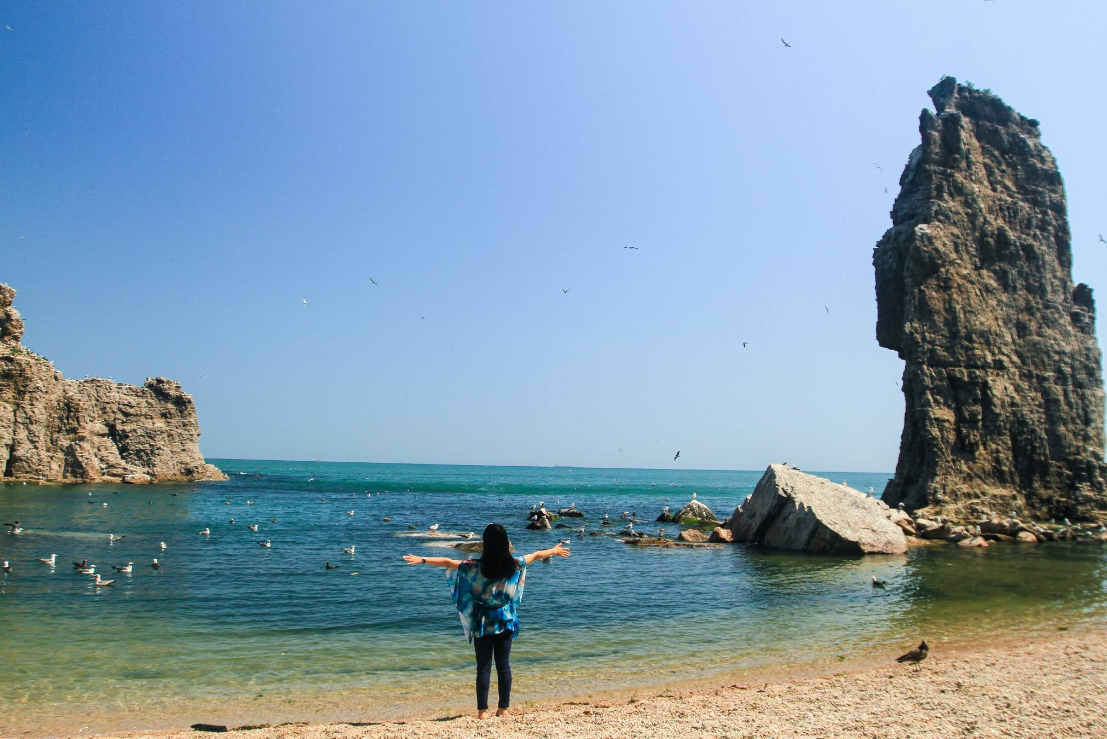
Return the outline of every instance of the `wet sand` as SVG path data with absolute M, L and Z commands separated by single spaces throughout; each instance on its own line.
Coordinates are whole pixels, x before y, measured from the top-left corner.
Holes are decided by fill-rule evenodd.
M 976 650 L 962 648 L 944 654 L 940 645 L 932 645 L 931 656 L 918 669 L 893 662 L 899 651 L 890 652 L 888 663 L 831 675 L 665 692 L 516 707 L 508 717 L 478 721 L 474 715 L 447 714 L 404 721 L 363 724 L 298 724 L 237 731 L 213 735 L 189 730 L 114 736 L 177 739 L 221 736 L 230 739 L 344 739 L 365 738 L 458 739 L 471 737 L 571 739 L 663 736 L 732 738 L 747 737 L 913 737 L 1107 737 L 1107 629 L 1089 628 L 1031 641 L 1012 640 Z

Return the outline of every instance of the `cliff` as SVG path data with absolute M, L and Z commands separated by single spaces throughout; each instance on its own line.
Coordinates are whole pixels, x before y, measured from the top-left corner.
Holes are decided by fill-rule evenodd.
M 15 289 L 0 284 L 0 468 L 3 481 L 28 480 L 51 482 L 159 482 L 227 479 L 216 467 L 206 464 L 197 447 L 200 431 L 192 398 L 183 392 L 179 383 L 163 378 L 147 379 L 142 388 L 103 379 L 65 380 L 49 361 L 20 346 L 24 324 L 13 304 Z
M 1107 510 L 1104 456 L 1104 394 L 1091 288 L 1072 284 L 1070 235 L 1063 181 L 1050 151 L 1041 142 L 1038 122 L 1020 115 L 994 95 L 945 78 L 929 92 L 937 112 L 923 111 L 920 120 L 921 144 L 910 154 L 891 215 L 893 224 L 874 249 L 878 311 L 876 333 L 880 345 L 896 351 L 905 362 L 902 385 L 907 405 L 896 472 L 882 496 L 886 504 L 914 509 L 932 506 L 953 517 L 988 512 L 1046 517 L 1092 518 Z

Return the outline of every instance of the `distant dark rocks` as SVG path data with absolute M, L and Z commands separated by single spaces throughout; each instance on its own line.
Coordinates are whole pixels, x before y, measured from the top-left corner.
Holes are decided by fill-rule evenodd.
M 564 517 L 578 517 L 583 518 L 585 514 L 581 511 L 574 508 L 576 507 L 571 507 L 569 508 L 563 508 L 558 510 L 558 515 Z

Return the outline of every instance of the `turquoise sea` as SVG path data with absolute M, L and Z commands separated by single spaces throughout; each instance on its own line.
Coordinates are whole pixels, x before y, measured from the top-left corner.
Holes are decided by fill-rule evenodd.
M 480 532 L 489 521 L 503 522 L 520 553 L 554 545 L 567 531 L 525 531 L 530 506 L 542 500 L 550 507 L 577 505 L 590 532 L 603 514 L 637 513 L 646 532 L 664 505 L 681 506 L 694 493 L 723 518 L 752 490 L 761 471 L 682 471 L 211 460 L 230 475 L 228 482 L 167 486 L 0 486 L 0 521 L 21 520 L 25 534 L 0 536 L 0 559 L 10 560 L 14 571 L 0 580 L 0 736 L 59 736 L 186 726 L 196 722 L 239 724 L 296 720 L 366 721 L 422 712 L 455 713 L 472 707 L 473 661 L 449 597 L 442 569 L 404 565 L 401 554 L 449 555 L 455 539 L 426 536 L 432 523 L 442 532 Z M 609 536 L 572 536 L 572 558 L 531 565 L 521 612 L 522 632 L 512 653 L 516 703 L 734 674 L 748 678 L 773 670 L 824 670 L 844 663 L 893 657 L 927 637 L 934 653 L 978 640 L 1104 623 L 1107 612 L 1107 547 L 1090 544 L 1011 545 L 969 550 L 945 545 L 915 549 L 904 556 L 846 558 L 770 553 L 739 546 L 699 549 L 638 549 Z M 888 473 L 826 473 L 860 490 L 883 489 Z M 117 585 L 97 589 L 69 563 L 86 558 Z M 134 562 L 133 574 L 116 576 L 109 566 Z M 888 580 L 886 591 L 871 588 L 872 575 Z M 56 553 L 54 568 L 35 560 Z

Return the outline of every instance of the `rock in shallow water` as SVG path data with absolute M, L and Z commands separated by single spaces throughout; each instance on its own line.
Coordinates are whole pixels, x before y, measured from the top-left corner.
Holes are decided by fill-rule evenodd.
M 908 547 L 903 530 L 889 519 L 887 506 L 864 493 L 776 463 L 768 468 L 748 500 L 733 513 L 729 527 L 736 541 L 774 548 L 822 554 L 904 553 Z

